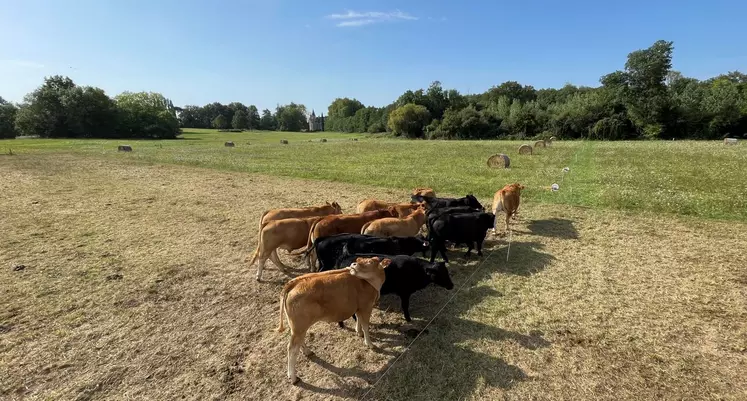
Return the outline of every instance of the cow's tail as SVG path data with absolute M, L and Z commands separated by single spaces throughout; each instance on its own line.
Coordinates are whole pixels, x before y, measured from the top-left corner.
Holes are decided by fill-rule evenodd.
M 264 217 L 269 213 L 269 210 L 265 210 L 262 214 L 259 220 L 259 229 L 257 239 L 257 248 L 251 257 L 251 261 L 249 262 L 249 266 L 253 265 L 258 257 L 260 248 L 262 243 L 262 232 L 264 227 L 263 222 Z M 249 255 L 245 260 L 249 259 Z
M 282 333 L 285 329 L 284 325 L 286 314 L 286 302 L 289 289 L 287 285 L 281 293 L 280 306 L 279 325 L 276 331 Z

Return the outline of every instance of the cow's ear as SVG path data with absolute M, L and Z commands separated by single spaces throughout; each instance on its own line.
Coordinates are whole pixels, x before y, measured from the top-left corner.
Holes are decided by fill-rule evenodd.
M 385 268 L 391 264 L 391 259 L 384 259 L 384 260 L 380 262 L 380 266 L 383 268 Z

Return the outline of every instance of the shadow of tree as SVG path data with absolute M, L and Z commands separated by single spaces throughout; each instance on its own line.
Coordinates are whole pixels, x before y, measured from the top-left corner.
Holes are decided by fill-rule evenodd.
M 570 220 L 558 218 L 550 218 L 552 219 L 537 220 L 533 220 L 528 223 L 528 230 L 534 235 L 566 239 L 578 239 L 578 232 L 575 228 L 572 221 Z

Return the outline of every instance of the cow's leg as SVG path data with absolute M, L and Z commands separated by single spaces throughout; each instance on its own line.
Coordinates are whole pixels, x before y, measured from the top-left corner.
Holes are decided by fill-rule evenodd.
M 476 242 L 477 248 L 477 252 L 478 256 L 483 256 L 482 249 L 482 247 L 484 239 L 485 238 L 481 239 Z
M 430 263 L 433 263 L 435 259 L 437 251 L 439 250 L 438 241 L 434 240 L 432 240 L 431 243 L 431 254 Z
M 465 258 L 469 258 L 470 255 L 473 248 L 473 246 L 474 242 L 470 241 L 467 242 L 468 249 L 465 255 L 464 256 Z
M 439 245 L 439 251 L 445 263 L 448 263 L 448 258 L 446 253 L 447 251 L 445 245 L 442 240 Z
M 506 215 L 506 232 L 510 231 L 509 230 L 509 224 L 511 216 L 511 215 L 507 210 Z
M 307 358 L 313 356 L 314 354 L 314 352 L 309 349 L 306 344 L 305 337 L 303 343 L 302 341 L 301 350 Z
M 276 249 L 271 252 L 270 256 L 270 260 L 279 268 L 287 272 L 288 268 L 288 267 L 281 262 L 277 253 L 277 249 Z
M 293 332 L 292 331 L 290 340 L 288 346 L 288 377 L 292 384 L 297 384 L 299 380 L 296 374 L 296 366 L 298 357 L 299 349 L 303 346 L 305 334 L 305 332 L 301 333 Z
M 371 341 L 369 333 L 369 324 L 372 308 L 367 310 L 358 310 L 357 314 L 358 314 L 357 326 L 361 329 L 364 339 L 364 343 L 370 348 L 374 348 L 374 344 Z
M 317 266 L 317 262 L 318 260 L 316 251 L 315 250 L 311 252 L 309 256 L 310 264 L 309 268 L 311 272 L 313 272 L 318 271 Z
M 339 321 L 338 324 L 338 325 L 340 328 L 344 328 L 345 326 L 344 327 L 344 323 L 343 321 Z
M 260 256 L 257 269 L 256 278 L 257 281 L 261 281 L 261 278 L 264 267 L 265 264 L 267 259 L 261 256 Z
M 404 315 L 405 319 L 407 322 L 411 322 L 411 318 L 409 312 L 409 307 L 410 295 L 412 294 L 404 294 L 400 296 L 401 298 L 401 305 Z

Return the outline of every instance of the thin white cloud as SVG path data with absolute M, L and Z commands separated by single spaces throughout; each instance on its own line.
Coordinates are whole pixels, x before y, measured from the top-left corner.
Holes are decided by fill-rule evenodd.
M 372 19 L 356 19 L 358 20 L 354 20 L 344 21 L 339 23 L 335 26 L 342 27 L 347 27 L 362 26 L 372 24 L 376 22 L 376 20 Z
M 376 12 L 372 11 L 366 12 L 360 12 L 348 10 L 345 14 L 332 14 L 325 17 L 329 19 L 339 20 L 343 20 L 335 25 L 341 27 L 350 27 L 361 26 L 384 22 L 402 20 L 416 20 L 419 18 L 398 10 L 391 12 Z
M 45 67 L 43 64 L 31 61 L 25 60 L 0 60 L 0 65 L 6 65 L 15 67 L 30 68 L 39 69 Z

